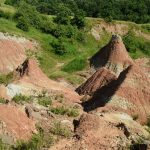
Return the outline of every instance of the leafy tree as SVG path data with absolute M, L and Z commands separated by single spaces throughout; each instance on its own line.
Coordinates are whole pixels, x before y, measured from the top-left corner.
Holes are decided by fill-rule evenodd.
M 29 26 L 26 20 L 22 17 L 20 17 L 16 26 L 17 27 L 24 31 L 29 31 Z
M 63 24 L 66 25 L 70 23 L 71 17 L 70 18 L 71 14 L 71 10 L 69 8 L 62 4 L 60 4 L 57 9 L 56 15 L 56 19 L 55 17 L 54 21 L 59 24 Z
M 23 0 L 6 0 L 5 4 L 6 3 L 11 5 L 18 6 L 22 1 L 36 7 L 36 8 L 39 12 L 48 14 L 57 15 L 56 20 L 57 23 L 64 24 L 68 24 L 69 20 L 69 16 L 72 16 L 72 12 L 75 13 L 79 10 L 80 10 L 84 11 L 86 16 L 91 17 L 97 17 L 106 18 L 112 15 L 112 19 L 119 20 L 133 21 L 137 23 L 149 23 L 150 21 L 150 0 L 100 0 L 50 0 Z
M 20 17 L 25 18 L 23 19 L 27 21 L 26 22 L 32 26 L 36 27 L 34 28 L 39 28 L 42 23 L 41 20 L 40 15 L 37 11 L 35 7 L 23 2 L 24 3 L 21 3 L 16 13 L 15 14 L 15 19 L 18 20 L 19 20 Z
M 59 40 L 54 40 L 51 44 L 54 50 L 55 54 L 59 55 L 63 55 L 67 53 L 66 48 L 65 50 L 65 46 L 62 40 L 63 39 L 57 39 Z
M 79 29 L 84 27 L 85 25 L 85 19 L 84 12 L 82 10 L 78 10 L 75 14 L 73 19 L 72 20 L 72 25 L 76 25 Z

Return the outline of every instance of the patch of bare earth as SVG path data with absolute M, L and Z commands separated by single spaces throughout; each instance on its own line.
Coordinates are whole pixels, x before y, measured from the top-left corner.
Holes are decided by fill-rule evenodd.
M 0 118 L 0 137 L 7 143 L 14 143 L 14 141 L 19 140 L 29 140 L 32 136 L 32 134 L 36 132 L 35 123 L 35 122 L 27 117 L 25 113 L 21 111 L 18 107 L 14 106 L 6 105 L 0 105 L 0 111 L 1 109 Z

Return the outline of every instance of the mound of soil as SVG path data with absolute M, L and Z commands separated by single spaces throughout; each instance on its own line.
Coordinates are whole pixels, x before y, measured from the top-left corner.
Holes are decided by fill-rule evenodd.
M 101 68 L 94 73 L 88 80 L 79 87 L 76 89 L 76 93 L 77 91 L 80 95 L 84 95 L 88 94 L 91 95 L 95 92 L 100 88 L 117 79 L 117 77 L 114 73 L 107 69 L 103 67 L 104 68 Z
M 52 92 L 52 91 L 58 94 L 63 94 L 66 98 L 70 100 L 79 102 L 80 98 L 78 94 L 72 90 L 64 86 L 58 82 L 54 81 L 50 79 L 43 73 L 35 59 L 30 59 L 28 60 L 27 60 L 21 65 L 16 69 L 19 79 L 8 86 L 8 94 L 12 97 L 18 93 L 16 92 L 19 92 L 23 94 L 35 94 L 36 91 L 40 91 L 44 89 L 44 90 Z
M 100 68 L 101 67 L 105 67 L 112 71 L 118 75 L 126 68 L 132 64 L 134 63 L 128 54 L 128 53 L 122 40 L 120 36 L 117 35 L 113 35 L 109 43 L 94 55 L 90 60 L 90 65 L 94 67 L 96 70 Z
M 28 118 L 25 113 L 24 113 L 18 108 L 14 106 L 6 105 L 0 105 L 0 111 L 1 109 L 0 118 L 0 136 L 3 140 L 3 141 L 7 143 L 12 144 L 17 140 L 29 140 L 32 136 L 32 135 L 35 131 L 36 133 L 35 122 Z

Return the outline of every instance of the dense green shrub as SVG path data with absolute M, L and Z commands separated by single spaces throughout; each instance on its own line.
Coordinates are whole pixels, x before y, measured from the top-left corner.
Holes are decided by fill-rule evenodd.
M 79 29 L 85 27 L 85 19 L 84 12 L 80 10 L 78 10 L 75 14 L 72 20 L 71 19 L 71 24 L 77 26 Z
M 58 40 L 54 40 L 51 44 L 54 50 L 55 54 L 59 55 L 63 55 L 67 53 L 65 46 L 62 40 L 60 39 Z
M 35 7 L 27 4 L 28 3 L 21 3 L 16 13 L 15 14 L 14 18 L 18 21 L 20 17 L 24 19 L 22 20 L 25 20 L 27 23 L 36 28 L 39 29 L 42 23 L 42 21 L 40 15 L 37 11 Z
M 17 27 L 24 31 L 29 31 L 29 26 L 26 20 L 24 19 L 26 18 L 20 17 L 18 20 L 18 22 L 16 26 Z
M 75 38 L 78 33 L 78 32 L 77 28 L 70 25 L 59 25 L 55 26 L 55 27 L 52 32 L 52 35 L 56 37 L 56 38 L 63 37 L 71 38 Z
M 59 24 L 63 24 L 66 25 L 70 23 L 71 17 L 70 18 L 71 14 L 71 10 L 69 8 L 62 4 L 59 4 L 57 8 L 56 17 L 54 19 L 55 22 Z
M 63 71 L 71 73 L 74 72 L 83 70 L 86 66 L 87 65 L 86 60 L 85 58 L 79 57 L 77 58 L 76 58 L 70 62 L 62 68 Z
M 53 34 L 53 32 L 56 27 L 56 25 L 50 20 L 46 17 L 45 16 L 41 16 L 42 23 L 41 23 L 39 27 L 42 32 L 49 34 Z

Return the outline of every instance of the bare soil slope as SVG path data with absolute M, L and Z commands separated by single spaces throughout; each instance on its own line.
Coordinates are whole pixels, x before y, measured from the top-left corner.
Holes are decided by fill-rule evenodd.
M 2 33 L 0 33 L 0 74 L 4 73 L 8 73 L 14 71 L 18 66 L 24 62 L 26 58 L 25 51 L 25 50 L 30 49 L 34 49 L 34 44 L 30 41 L 28 40 L 15 37 L 6 35 Z

